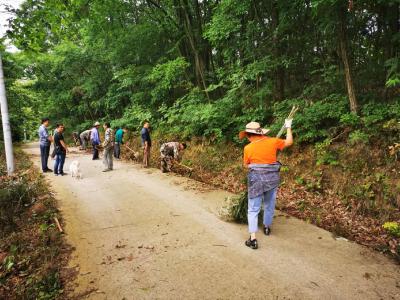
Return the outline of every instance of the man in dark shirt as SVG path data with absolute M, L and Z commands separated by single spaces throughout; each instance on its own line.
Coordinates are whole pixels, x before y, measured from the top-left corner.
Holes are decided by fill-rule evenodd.
M 145 121 L 143 127 L 141 131 L 141 136 L 143 151 L 143 167 L 147 168 L 149 165 L 150 154 L 151 144 L 151 139 L 149 130 L 150 124 L 148 121 Z
M 57 124 L 57 126 L 56 131 L 54 136 L 55 156 L 54 173 L 56 176 L 60 175 L 62 176 L 66 174 L 63 171 L 64 161 L 65 163 L 66 154 L 68 151 L 68 149 L 64 141 L 64 137 L 63 135 L 64 129 L 64 125 L 62 124 Z

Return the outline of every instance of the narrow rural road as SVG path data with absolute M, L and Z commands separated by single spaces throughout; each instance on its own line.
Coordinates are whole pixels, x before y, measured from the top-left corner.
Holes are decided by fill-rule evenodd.
M 259 235 L 260 248 L 255 251 L 246 247 L 243 241 L 248 237 L 246 226 L 224 222 L 218 218 L 217 211 L 227 193 L 209 188 L 197 182 L 171 174 L 163 174 L 155 169 L 142 169 L 140 165 L 116 161 L 114 172 L 102 173 L 102 161 L 92 161 L 90 156 L 76 153 L 68 155 L 65 171 L 73 160 L 80 160 L 84 176 L 83 180 L 75 180 L 70 176 L 56 177 L 50 173 L 46 176 L 58 200 L 66 225 L 65 229 L 68 242 L 75 247 L 70 264 L 80 272 L 73 284 L 76 298 L 101 299 L 400 299 L 400 268 L 387 258 L 366 248 L 353 243 L 334 239 L 330 233 L 294 218 L 290 218 L 278 212 L 274 221 L 273 234 L 269 237 Z M 24 150 L 31 154 L 34 164 L 39 165 L 38 144 L 28 144 Z

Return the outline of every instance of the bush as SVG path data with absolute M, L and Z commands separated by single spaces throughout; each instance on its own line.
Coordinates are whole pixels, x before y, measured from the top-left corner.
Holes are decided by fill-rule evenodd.
M 350 133 L 349 138 L 349 143 L 350 145 L 354 145 L 358 143 L 367 144 L 369 141 L 370 136 L 364 132 L 363 132 L 360 130 L 355 130 L 355 131 Z
M 19 216 L 23 209 L 31 203 L 31 199 L 35 194 L 33 187 L 23 178 L 17 179 L 12 179 L 0 182 L 0 232 L 7 232 L 11 228 L 15 227 L 15 219 Z
M 391 234 L 396 237 L 400 237 L 400 227 L 399 223 L 395 222 L 386 222 L 382 227 Z
M 152 116 L 151 112 L 147 109 L 141 106 L 137 105 L 133 105 L 127 109 L 124 114 L 122 118 L 112 121 L 111 124 L 113 128 L 120 127 L 125 127 L 132 130 L 138 130 L 142 125 L 144 120 L 148 120 L 151 121 L 152 117 Z
M 388 105 L 384 105 L 379 102 L 373 102 L 367 103 L 363 105 L 361 111 L 362 119 L 364 126 L 369 128 L 370 130 L 374 128 L 374 125 L 387 121 L 391 119 L 400 119 L 400 97 L 397 101 L 392 104 Z
M 322 142 L 318 143 L 315 146 L 316 160 L 317 167 L 319 165 L 338 165 L 339 163 L 337 154 L 329 149 L 329 147 L 331 144 L 331 139 L 327 139 Z
M 349 111 L 346 97 L 339 95 L 331 95 L 331 96 L 320 101 L 314 102 L 303 99 L 291 99 L 276 103 L 274 107 L 274 115 L 276 120 L 271 128 L 275 134 L 278 132 L 284 120 L 289 113 L 293 105 L 297 105 L 300 109 L 294 117 L 293 126 L 296 136 L 296 140 L 300 142 L 315 142 L 320 141 L 330 136 L 331 131 L 340 125 L 341 118 Z

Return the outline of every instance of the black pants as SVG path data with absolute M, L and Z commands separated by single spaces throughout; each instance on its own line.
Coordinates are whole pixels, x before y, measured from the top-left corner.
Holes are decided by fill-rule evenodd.
M 47 171 L 48 169 L 48 161 L 50 149 L 50 145 L 46 146 L 44 145 L 40 145 L 41 163 L 42 167 L 42 171 Z
M 92 159 L 94 160 L 99 158 L 99 152 L 97 148 L 96 147 L 97 145 L 96 144 L 92 144 L 93 148 L 93 155 Z
M 117 142 L 114 145 L 114 157 L 119 159 L 120 157 L 120 147 L 121 143 Z

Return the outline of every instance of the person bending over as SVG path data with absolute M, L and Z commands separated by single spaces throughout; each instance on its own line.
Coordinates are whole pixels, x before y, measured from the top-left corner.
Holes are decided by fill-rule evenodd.
M 160 149 L 161 165 L 161 170 L 163 173 L 172 171 L 171 170 L 171 168 L 175 160 L 179 162 L 181 158 L 180 152 L 184 150 L 187 147 L 185 143 L 175 142 L 169 142 L 161 145 Z

